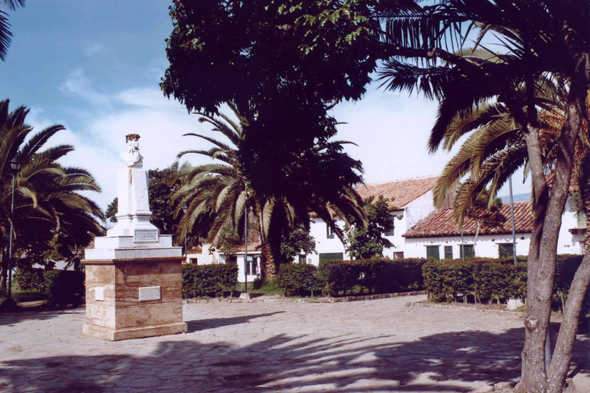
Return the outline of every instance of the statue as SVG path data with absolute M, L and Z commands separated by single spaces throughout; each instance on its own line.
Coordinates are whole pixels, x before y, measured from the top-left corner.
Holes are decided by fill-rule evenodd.
M 143 158 L 139 152 L 139 143 L 140 135 L 136 134 L 127 134 L 126 137 L 126 141 L 128 145 L 128 150 L 119 156 L 126 162 L 128 168 L 142 168 L 143 164 Z

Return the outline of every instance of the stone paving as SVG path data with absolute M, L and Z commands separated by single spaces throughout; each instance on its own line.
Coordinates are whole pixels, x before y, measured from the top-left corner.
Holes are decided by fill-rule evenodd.
M 184 311 L 189 330 L 188 334 L 114 342 L 83 336 L 82 331 L 84 309 L 47 312 L 24 312 L 13 315 L 0 315 L 0 392 L 329 392 L 470 392 L 488 385 L 517 379 L 524 336 L 522 320 L 518 314 L 505 312 L 482 312 L 467 308 L 438 308 L 408 307 L 408 302 L 424 301 L 425 295 L 380 300 L 330 304 L 302 303 L 214 303 L 185 305 Z M 581 334 L 577 345 L 576 362 L 582 367 L 575 380 L 579 392 L 590 392 L 587 361 L 590 350 L 588 336 Z

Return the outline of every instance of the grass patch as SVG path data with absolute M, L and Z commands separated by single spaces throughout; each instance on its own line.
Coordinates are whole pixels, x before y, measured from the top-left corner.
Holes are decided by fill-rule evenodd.
M 15 282 L 12 282 L 12 298 L 17 302 L 24 302 L 40 300 L 45 300 L 48 298 L 45 294 L 37 292 L 27 291 L 20 290 Z M 6 299 L 6 294 L 0 292 L 0 304 Z
M 253 283 L 248 281 L 248 292 L 254 294 L 259 294 L 267 296 L 280 295 L 282 296 L 284 294 L 282 289 L 277 286 L 276 282 L 269 280 L 265 280 L 261 288 L 257 289 L 253 289 Z M 245 292 L 245 283 L 238 283 L 235 289 L 239 292 Z

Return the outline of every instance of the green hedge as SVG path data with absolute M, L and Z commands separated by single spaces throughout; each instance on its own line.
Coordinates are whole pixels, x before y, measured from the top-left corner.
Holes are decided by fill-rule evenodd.
M 227 292 L 233 291 L 236 287 L 238 275 L 238 266 L 234 264 L 202 265 L 187 264 L 182 266 L 182 274 L 183 298 L 191 298 L 207 296 L 222 296 Z
M 284 290 L 286 296 L 297 295 L 304 296 L 308 290 L 313 296 L 313 292 L 320 290 L 319 286 L 320 286 L 317 276 L 317 270 L 316 266 L 302 263 L 292 263 L 281 266 L 277 282 L 278 287 Z
M 79 304 L 85 292 L 85 287 L 84 282 L 86 273 L 79 271 L 52 270 L 36 269 L 30 268 L 26 269 L 18 268 L 15 273 L 15 280 L 18 286 L 21 290 L 43 293 L 47 295 L 50 303 L 56 305 Z
M 458 260 L 438 261 L 430 261 L 423 266 L 424 283 L 428 291 L 431 300 L 440 302 L 457 300 L 458 295 L 462 295 L 463 301 L 468 302 L 470 295 L 474 301 L 480 303 L 485 302 L 492 303 L 495 299 L 498 303 L 511 298 L 525 298 L 527 289 L 527 265 L 521 257 L 515 266 L 512 259 L 473 258 L 467 261 Z M 557 259 L 557 265 L 554 288 L 554 300 L 557 308 L 562 308 L 565 303 L 573 277 L 582 260 L 582 256 L 568 255 L 559 255 Z
M 318 269 L 318 278 L 322 286 L 324 296 L 334 296 L 343 293 L 363 292 L 374 293 L 390 293 L 404 291 L 425 289 L 422 274 L 422 267 L 428 260 L 420 258 L 409 258 L 392 260 L 386 259 L 356 260 L 351 261 L 339 260 L 320 261 Z

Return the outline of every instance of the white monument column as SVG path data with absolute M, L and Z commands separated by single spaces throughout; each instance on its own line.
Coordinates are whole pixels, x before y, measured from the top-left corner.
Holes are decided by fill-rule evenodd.
M 143 168 L 143 158 L 139 151 L 139 134 L 128 134 L 126 138 L 129 149 L 121 155 L 126 165 L 118 173 L 118 209 L 116 226 L 107 231 L 107 236 L 95 238 L 95 248 L 85 250 L 86 292 L 86 323 L 83 330 L 86 334 L 110 340 L 118 340 L 181 333 L 186 332 L 187 327 L 183 320 L 182 299 L 181 247 L 172 247 L 172 235 L 160 235 L 157 227 L 150 223 L 149 193 L 147 172 Z

